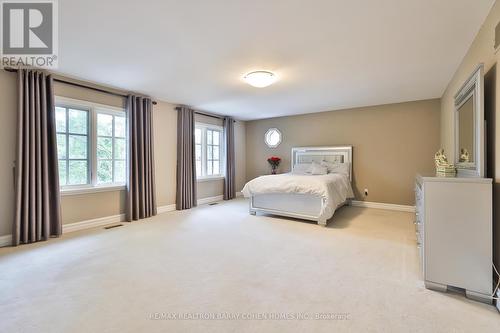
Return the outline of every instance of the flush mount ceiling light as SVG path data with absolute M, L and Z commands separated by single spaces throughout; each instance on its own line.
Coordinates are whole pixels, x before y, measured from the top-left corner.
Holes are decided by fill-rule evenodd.
M 249 84 L 254 87 L 256 87 L 261 88 L 266 87 L 276 82 L 277 78 L 275 74 L 269 71 L 260 70 L 258 71 L 254 71 L 246 74 L 243 79 Z

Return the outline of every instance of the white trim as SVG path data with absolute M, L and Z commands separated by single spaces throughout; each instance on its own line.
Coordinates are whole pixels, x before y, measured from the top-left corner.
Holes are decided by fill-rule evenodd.
M 197 200 L 197 204 L 199 205 L 210 204 L 208 203 L 218 202 L 223 200 L 223 195 L 219 195 L 219 196 L 208 197 L 199 199 Z
M 368 208 L 381 209 L 397 211 L 410 212 L 415 212 L 415 206 L 403 205 L 394 204 L 382 203 L 363 201 L 351 200 L 350 204 L 351 206 Z
M 92 228 L 109 224 L 121 222 L 125 221 L 125 214 L 116 215 L 99 218 L 78 222 L 67 224 L 63 224 L 62 229 L 63 227 L 63 234 L 76 231 Z
M 115 191 L 121 191 L 126 190 L 126 185 L 118 185 L 114 186 L 95 186 L 89 187 L 73 188 L 69 188 L 61 189 L 60 192 L 62 196 L 68 196 L 86 194 Z
M 226 178 L 222 175 L 216 175 L 214 176 L 203 176 L 197 177 L 197 182 L 202 182 L 213 181 L 222 180 Z
M 0 247 L 12 246 L 12 235 L 3 235 L 5 236 L 0 236 Z
M 168 212 L 174 211 L 176 210 L 176 206 L 175 204 L 171 204 L 169 205 L 161 206 L 157 207 L 157 213 L 160 214 Z

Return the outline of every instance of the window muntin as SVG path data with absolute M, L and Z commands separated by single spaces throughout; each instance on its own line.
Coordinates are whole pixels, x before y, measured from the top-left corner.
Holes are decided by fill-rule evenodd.
M 206 147 L 207 155 L 207 159 L 206 157 L 207 162 L 206 175 L 209 176 L 220 175 L 220 134 L 219 130 L 207 129 L 206 132 L 207 142 Z
M 196 123 L 195 132 L 195 149 L 196 169 L 197 179 L 202 179 L 223 177 L 222 167 L 223 159 L 222 148 L 223 130 L 220 126 L 198 123 Z
M 111 114 L 105 111 L 97 111 L 97 149 L 96 153 L 97 163 L 97 183 L 102 184 L 125 183 L 126 179 L 126 119 L 124 115 Z
M 126 182 L 127 136 L 127 125 L 125 113 L 123 109 L 88 102 L 56 97 L 56 125 L 60 184 L 62 190 L 89 190 L 109 187 L 124 186 Z
M 77 185 L 84 185 L 90 183 L 89 134 L 89 110 L 84 108 L 56 106 L 56 124 L 58 159 L 60 182 L 60 186 Z

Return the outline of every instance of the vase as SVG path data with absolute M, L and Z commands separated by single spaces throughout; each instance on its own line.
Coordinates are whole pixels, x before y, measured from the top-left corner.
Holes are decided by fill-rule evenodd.
M 271 174 L 274 175 L 277 173 L 277 168 L 276 167 L 272 167 Z

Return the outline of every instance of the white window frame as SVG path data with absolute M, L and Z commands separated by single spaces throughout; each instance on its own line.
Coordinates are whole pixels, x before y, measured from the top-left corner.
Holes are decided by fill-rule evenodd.
M 201 143 L 201 147 L 202 175 L 197 175 L 197 181 L 200 182 L 215 180 L 224 179 L 225 177 L 225 157 L 224 134 L 224 130 L 222 126 L 211 124 L 199 122 L 195 122 L 195 129 L 202 129 Z M 217 175 L 206 175 L 207 165 L 207 154 L 206 149 L 207 145 L 206 140 L 206 130 L 215 130 L 220 132 L 219 139 L 220 164 L 219 169 L 220 173 Z
M 67 185 L 61 186 L 60 191 L 62 196 L 111 191 L 126 190 L 126 182 L 102 184 L 97 183 L 97 133 L 97 113 L 103 113 L 118 116 L 126 117 L 125 109 L 117 107 L 75 99 L 58 96 L 55 96 L 55 106 L 85 110 L 89 112 L 88 125 L 88 146 L 89 176 L 90 184 L 78 185 Z M 125 140 L 128 154 L 128 121 L 126 121 L 127 127 Z

